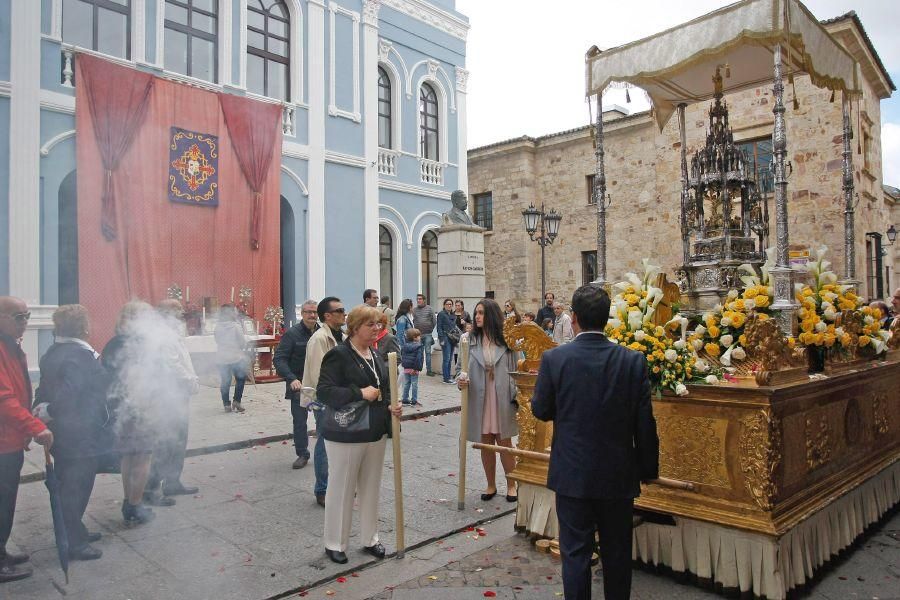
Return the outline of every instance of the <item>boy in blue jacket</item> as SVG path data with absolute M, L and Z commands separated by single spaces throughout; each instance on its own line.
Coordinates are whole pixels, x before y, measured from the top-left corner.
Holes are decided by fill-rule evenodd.
M 401 364 L 405 377 L 402 396 L 402 405 L 421 406 L 417 399 L 418 383 L 418 376 L 424 361 L 424 348 L 421 342 L 421 332 L 415 328 L 410 328 L 405 331 L 406 339 L 401 348 Z

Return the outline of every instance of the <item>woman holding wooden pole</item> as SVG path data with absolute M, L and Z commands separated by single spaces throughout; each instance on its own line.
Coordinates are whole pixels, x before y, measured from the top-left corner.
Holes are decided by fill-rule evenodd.
M 379 333 L 380 310 L 366 305 L 359 305 L 347 317 L 348 336 L 345 341 L 328 351 L 324 357 L 317 387 L 317 399 L 326 406 L 319 429 L 324 438 L 329 465 L 329 481 L 325 501 L 324 541 L 326 554 L 334 562 L 344 564 L 349 562 L 345 552 L 348 547 L 354 496 L 359 500 L 360 534 L 364 551 L 379 559 L 385 557 L 385 549 L 378 537 L 378 505 L 387 439 L 392 434 L 392 417 L 399 418 L 403 407 L 389 404 L 391 377 L 379 354 L 371 348 Z
M 474 308 L 474 328 L 469 337 L 469 360 L 467 376 L 457 379 L 458 389 L 468 389 L 468 408 L 466 421 L 462 423 L 469 441 L 511 447 L 511 440 L 518 432 L 516 417 L 516 386 L 510 375 L 516 368 L 515 354 L 506 345 L 503 335 L 503 315 L 498 304 L 493 299 L 483 299 Z M 496 457 L 493 451 L 482 449 L 481 456 L 488 487 L 480 497 L 484 502 L 493 499 L 497 492 L 496 477 Z M 500 460 L 507 478 L 506 500 L 514 503 L 517 499 L 517 491 L 514 483 L 508 479 L 508 474 L 515 468 L 515 457 L 507 453 L 501 453 Z

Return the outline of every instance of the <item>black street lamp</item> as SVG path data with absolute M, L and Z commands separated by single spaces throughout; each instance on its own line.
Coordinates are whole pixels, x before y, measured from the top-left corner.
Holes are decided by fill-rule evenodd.
M 545 213 L 543 202 L 540 209 L 536 209 L 532 203 L 528 208 L 522 211 L 526 231 L 532 241 L 537 241 L 541 248 L 541 299 L 546 295 L 545 282 L 545 247 L 553 243 L 558 234 L 562 216 L 553 209 Z M 536 237 L 537 230 L 541 233 Z
M 890 245 L 893 245 L 896 240 L 897 236 L 897 231 L 893 223 L 889 228 L 886 233 Z

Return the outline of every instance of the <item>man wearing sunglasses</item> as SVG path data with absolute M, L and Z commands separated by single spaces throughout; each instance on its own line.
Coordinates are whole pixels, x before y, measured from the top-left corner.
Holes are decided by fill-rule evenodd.
M 343 340 L 342 327 L 345 321 L 345 310 L 340 300 L 335 297 L 326 297 L 317 305 L 317 312 L 320 320 L 323 325 L 310 337 L 307 346 L 302 378 L 302 387 L 317 388 L 322 362 L 325 354 Z M 314 492 L 318 504 L 324 508 L 328 477 L 327 457 L 324 448 L 324 440 L 318 430 L 321 418 L 321 411 L 313 411 L 317 426 L 317 441 L 313 456 L 314 460 L 315 481 Z
M 24 461 L 24 451 L 32 437 L 38 443 L 49 448 L 53 441 L 53 435 L 43 422 L 31 415 L 32 389 L 25 355 L 20 346 L 20 341 L 26 329 L 30 315 L 25 302 L 18 298 L 3 295 L 0 299 L 0 583 L 27 578 L 32 574 L 32 570 L 23 564 L 29 560 L 28 554 L 14 554 L 7 552 L 6 545 L 11 532 L 21 471 Z

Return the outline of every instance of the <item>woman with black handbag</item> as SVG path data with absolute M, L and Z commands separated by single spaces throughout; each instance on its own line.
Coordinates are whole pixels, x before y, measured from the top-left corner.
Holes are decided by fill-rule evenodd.
M 378 537 L 378 506 L 387 437 L 391 435 L 391 412 L 400 417 L 403 408 L 390 409 L 389 370 L 372 346 L 379 334 L 380 310 L 361 304 L 353 309 L 347 317 L 348 338 L 325 354 L 317 387 L 317 400 L 326 406 L 319 429 L 324 438 L 329 465 L 329 479 L 325 502 L 324 542 L 326 555 L 335 563 L 346 564 L 354 496 L 359 500 L 360 530 L 365 552 L 377 558 L 384 558 L 385 550 Z

